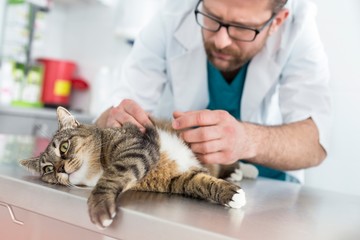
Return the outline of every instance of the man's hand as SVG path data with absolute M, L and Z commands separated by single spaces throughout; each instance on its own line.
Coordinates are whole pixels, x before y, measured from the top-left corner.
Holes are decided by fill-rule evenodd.
M 149 118 L 148 114 L 133 100 L 125 99 L 116 107 L 112 107 L 103 113 L 96 122 L 96 125 L 103 127 L 119 127 L 123 124 L 129 122 L 134 124 L 138 126 L 141 131 L 145 131 L 145 125 L 153 125 Z
M 255 146 L 251 142 L 248 135 L 246 133 L 245 125 L 237 120 L 226 111 L 218 110 L 211 111 L 209 110 L 200 110 L 202 111 L 180 112 L 174 112 L 173 128 L 179 130 L 183 130 L 181 135 L 185 142 L 189 143 L 192 150 L 202 162 L 209 163 L 230 164 L 240 159 L 247 159 L 255 156 Z
M 211 163 L 230 164 L 240 159 L 249 161 L 249 162 L 280 170 L 294 170 L 306 168 L 318 165 L 325 159 L 326 153 L 320 144 L 318 131 L 314 121 L 310 118 L 301 121 L 275 126 L 265 126 L 244 122 L 238 121 L 225 111 L 217 110 L 213 111 L 207 110 L 187 112 L 174 112 L 173 129 L 182 130 L 181 136 L 191 147 L 201 161 L 205 163 Z

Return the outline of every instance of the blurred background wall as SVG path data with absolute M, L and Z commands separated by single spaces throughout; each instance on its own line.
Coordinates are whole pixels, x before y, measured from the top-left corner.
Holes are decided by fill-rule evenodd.
M 331 85 L 334 111 L 332 133 L 332 139 L 331 148 L 327 160 L 320 166 L 306 171 L 306 185 L 347 193 L 360 194 L 360 93 L 360 27 L 358 26 L 360 22 L 360 1 L 356 0 L 339 1 L 315 0 L 318 7 L 318 21 L 320 34 L 329 58 L 329 62 L 331 71 Z

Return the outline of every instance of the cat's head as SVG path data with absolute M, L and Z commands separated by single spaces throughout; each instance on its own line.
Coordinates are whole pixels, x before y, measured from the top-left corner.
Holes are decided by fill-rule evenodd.
M 57 110 L 58 121 L 59 125 L 58 130 L 53 137 L 44 152 L 41 153 L 40 156 L 20 161 L 20 164 L 29 170 L 39 174 L 42 180 L 49 183 L 67 185 L 85 185 L 90 186 L 95 184 L 98 173 L 101 169 L 99 161 L 100 149 L 101 144 L 99 138 L 94 132 L 94 127 L 82 125 L 64 108 L 60 107 Z

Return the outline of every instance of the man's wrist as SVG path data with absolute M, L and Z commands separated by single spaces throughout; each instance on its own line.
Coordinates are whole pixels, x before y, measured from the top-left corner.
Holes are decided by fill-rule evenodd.
M 245 144 L 247 145 L 245 150 L 246 160 L 254 160 L 258 158 L 259 156 L 263 155 L 266 150 L 266 146 L 262 143 L 269 137 L 267 137 L 269 133 L 268 129 L 266 127 L 251 123 L 245 122 L 243 122 L 244 132 L 245 137 L 246 135 L 246 140 Z

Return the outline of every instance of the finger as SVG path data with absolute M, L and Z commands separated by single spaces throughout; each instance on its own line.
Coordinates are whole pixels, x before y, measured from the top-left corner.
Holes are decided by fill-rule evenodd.
M 113 106 L 110 110 L 109 108 L 109 114 L 106 121 L 106 127 L 121 127 L 121 123 L 119 119 L 119 116 L 121 116 L 118 109 L 114 107 Z
M 195 111 L 188 111 L 184 112 L 180 111 L 177 111 L 173 112 L 173 114 L 174 119 L 175 119 L 185 115 L 186 114 L 191 114 L 197 112 Z
M 223 160 L 222 162 L 223 156 L 222 152 L 213 152 L 215 153 L 203 154 L 196 154 L 197 157 L 202 163 L 207 164 L 224 164 Z
M 117 121 L 113 118 L 108 118 L 107 123 L 106 121 L 106 126 L 109 127 L 121 127 L 121 123 Z
M 144 132 L 145 131 L 145 127 L 138 122 L 134 117 L 124 112 L 124 115 L 123 113 L 119 119 L 118 119 L 122 125 L 126 123 L 130 123 L 136 125 L 140 130 L 140 131 Z
M 185 142 L 190 143 L 196 143 L 210 141 L 214 140 L 219 139 L 222 137 L 220 130 L 217 126 L 212 126 L 208 127 L 201 127 L 184 131 L 181 134 L 181 136 Z
M 214 152 L 206 154 L 197 154 L 198 157 L 200 161 L 206 164 L 222 164 L 227 165 L 232 164 L 240 159 L 232 157 L 230 152 L 228 151 L 217 151 L 219 152 Z
M 223 145 L 222 147 L 222 142 L 218 140 L 212 140 L 214 141 L 210 141 L 199 143 L 192 143 L 191 145 L 191 149 L 194 153 L 199 154 L 205 155 L 206 154 L 215 153 L 221 151 L 224 147 Z
M 107 121 L 107 125 L 110 127 L 120 127 L 124 124 L 127 123 L 131 123 L 135 125 L 143 132 L 145 131 L 145 128 L 139 123 L 130 115 L 124 111 L 123 107 L 120 107 L 120 104 L 119 106 L 110 110 L 110 114 L 108 119 Z
M 177 111 L 173 112 L 173 118 L 175 119 L 180 117 L 184 115 L 185 113 L 180 111 Z
M 206 110 L 202 110 L 200 111 L 188 112 L 177 118 L 173 121 L 173 128 L 176 129 L 183 129 L 195 127 L 200 126 L 206 126 L 218 124 L 219 120 L 218 116 L 215 111 Z
M 149 118 L 148 113 L 147 113 L 135 102 L 131 100 L 125 100 L 122 102 L 124 109 L 124 111 L 134 118 L 140 125 L 144 126 L 148 125 L 152 125 L 152 123 Z

